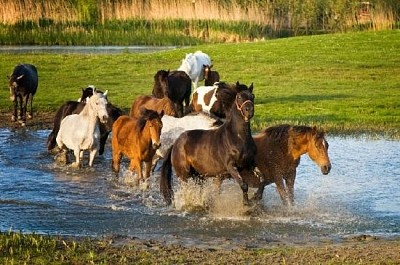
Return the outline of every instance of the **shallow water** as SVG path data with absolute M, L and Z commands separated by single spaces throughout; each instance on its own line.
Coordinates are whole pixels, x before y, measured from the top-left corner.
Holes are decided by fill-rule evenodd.
M 241 192 L 237 184 L 229 181 L 223 184 L 221 194 L 217 195 L 213 185 L 206 184 L 200 194 L 198 187 L 190 184 L 176 192 L 176 208 L 166 207 L 158 191 L 158 172 L 151 176 L 151 189 L 145 192 L 134 186 L 131 174 L 126 170 L 128 161 L 123 161 L 122 172 L 117 180 L 111 170 L 111 149 L 108 143 L 104 156 L 95 158 L 94 168 L 72 169 L 55 163 L 52 155 L 48 154 L 45 147 L 48 130 L 33 131 L 24 128 L 16 130 L 0 129 L 0 232 L 9 230 L 50 234 L 97 236 L 121 235 L 197 246 L 227 248 L 242 246 L 261 247 L 274 243 L 299 244 L 341 240 L 348 237 L 364 234 L 386 237 L 400 236 L 400 141 L 328 137 L 332 171 L 325 177 L 307 156 L 303 156 L 298 172 L 295 188 L 296 206 L 290 209 L 283 207 L 273 185 L 267 187 L 264 194 L 263 207 L 249 211 L 241 206 Z M 199 206 L 207 205 L 207 210 L 198 211 Z

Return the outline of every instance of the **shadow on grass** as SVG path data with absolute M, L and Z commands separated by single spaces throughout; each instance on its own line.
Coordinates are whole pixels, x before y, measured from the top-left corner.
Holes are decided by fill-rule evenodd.
M 291 102 L 295 103 L 308 102 L 317 101 L 334 100 L 339 99 L 350 98 L 351 96 L 343 94 L 327 95 L 316 94 L 314 95 L 294 95 L 278 97 L 268 97 L 268 96 L 261 98 L 257 98 L 256 96 L 256 104 L 261 104 L 276 103 L 283 102 L 287 103 Z

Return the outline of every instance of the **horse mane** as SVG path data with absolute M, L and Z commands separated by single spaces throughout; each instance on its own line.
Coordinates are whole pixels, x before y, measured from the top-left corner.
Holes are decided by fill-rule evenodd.
M 290 138 L 295 138 L 299 135 L 307 134 L 308 133 L 312 132 L 313 128 L 308 126 L 298 125 L 294 126 L 286 124 L 281 124 L 283 125 L 279 125 L 266 128 L 263 132 L 264 133 L 268 135 L 272 140 L 283 142 L 287 142 Z M 322 131 L 318 130 L 317 133 L 317 137 L 323 137 L 325 133 Z M 292 129 L 292 133 L 290 135 L 289 133 L 290 129 Z
M 136 130 L 138 133 L 142 132 L 145 126 L 147 121 L 150 120 L 157 118 L 159 116 L 158 112 L 142 107 L 140 110 L 140 115 L 136 124 Z

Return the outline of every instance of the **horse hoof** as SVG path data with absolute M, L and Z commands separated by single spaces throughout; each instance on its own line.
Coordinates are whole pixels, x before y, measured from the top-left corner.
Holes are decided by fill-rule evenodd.
M 71 164 L 71 167 L 75 168 L 79 168 L 80 167 L 80 163 L 74 162 Z
M 11 121 L 15 122 L 16 121 L 16 117 L 13 115 L 12 114 Z
M 34 117 L 32 115 L 28 115 L 28 119 L 32 119 Z
M 144 191 L 148 190 L 150 187 L 149 183 L 146 181 L 144 183 L 143 181 L 140 185 L 140 189 Z

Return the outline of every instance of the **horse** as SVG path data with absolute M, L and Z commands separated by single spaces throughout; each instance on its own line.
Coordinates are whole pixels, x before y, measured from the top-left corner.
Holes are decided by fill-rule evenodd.
M 161 146 L 157 150 L 153 160 L 152 172 L 153 171 L 159 159 L 163 159 L 166 155 L 168 150 L 179 136 L 184 132 L 190 130 L 198 129 L 202 129 L 206 130 L 215 128 L 221 125 L 220 121 L 213 118 L 206 114 L 202 113 L 192 113 L 194 114 L 189 114 L 181 118 L 177 118 L 172 116 L 166 115 L 163 116 L 162 119 L 163 126 L 161 132 L 161 138 L 160 136 Z
M 164 114 L 176 117 L 177 116 L 177 112 L 176 112 L 174 103 L 173 103 L 169 97 L 158 98 L 151 96 L 143 95 L 145 96 L 138 96 L 132 103 L 129 116 L 134 117 L 139 117 L 140 115 L 140 108 L 143 107 L 156 111 L 161 114 L 161 111 L 164 111 Z
M 55 149 L 56 145 L 56 137 L 60 128 L 61 121 L 67 116 L 73 114 L 78 114 L 82 111 L 85 106 L 86 99 L 82 102 L 72 101 L 68 101 L 58 108 L 53 120 L 53 128 L 48 136 L 47 141 L 47 150 L 50 152 Z M 112 129 L 112 125 L 117 118 L 123 114 L 122 110 L 114 105 L 108 101 L 106 108 L 107 108 L 108 118 L 107 122 L 105 124 L 101 123 L 99 124 L 100 134 L 100 147 L 98 153 L 99 155 L 103 155 L 105 146 L 108 136 Z M 108 91 L 104 92 L 104 97 L 108 96 Z M 88 89 L 84 89 L 85 93 L 89 90 Z M 93 89 L 91 89 L 91 93 L 93 94 Z M 97 89 L 96 92 L 100 92 Z M 89 93 L 87 96 L 91 96 Z
M 224 82 L 218 82 L 211 86 L 203 86 L 199 87 L 193 92 L 192 99 L 190 106 L 190 112 L 204 112 L 211 115 L 222 119 L 226 118 L 226 114 L 230 112 L 230 109 L 237 93 L 246 90 L 253 89 L 253 82 L 249 87 L 243 84 L 240 84 L 238 80 L 235 84 L 228 84 Z
M 257 153 L 255 157 L 255 161 L 257 166 L 263 175 L 263 181 L 255 177 L 253 173 L 246 169 L 241 172 L 242 177 L 251 187 L 258 188 L 252 200 L 258 201 L 261 200 L 265 186 L 275 182 L 277 190 L 284 205 L 294 205 L 294 187 L 296 174 L 296 170 L 300 162 L 300 159 L 303 154 L 308 154 L 311 159 L 320 167 L 321 172 L 325 175 L 329 173 L 331 169 L 331 165 L 328 153 L 328 149 L 329 145 L 325 138 L 325 131 L 319 130 L 315 127 L 303 126 L 279 125 L 267 128 L 253 137 L 257 148 Z
M 155 111 L 146 109 L 142 107 L 139 118 L 131 117 L 124 115 L 118 118 L 114 124 L 112 130 L 112 168 L 117 177 L 120 169 L 120 161 L 123 155 L 127 156 L 130 160 L 130 164 L 129 169 L 136 172 L 138 176 L 138 182 L 142 180 L 146 185 L 150 174 L 152 159 L 156 150 L 160 145 L 160 138 L 161 130 L 163 125 L 161 120 L 164 114 L 164 112 L 159 113 Z M 142 166 L 143 161 L 145 165 L 145 173 L 143 179 Z
M 29 100 L 30 108 L 28 115 L 28 119 L 32 119 L 33 115 L 33 98 L 37 90 L 38 84 L 38 76 L 37 69 L 34 65 L 30 64 L 18 64 L 13 70 L 12 74 L 8 78 L 10 93 L 10 99 L 13 103 L 13 113 L 11 119 L 13 121 L 19 120 L 23 126 L 26 122 L 26 118 L 27 106 Z M 19 107 L 18 116 L 17 114 L 18 106 Z
M 215 83 L 220 81 L 220 76 L 218 72 L 216 71 L 211 70 L 211 68 L 214 66 L 212 65 L 203 65 L 204 77 L 204 85 L 207 86 L 211 86 L 215 84 Z
M 66 149 L 70 149 L 73 150 L 75 157 L 75 162 L 72 163 L 72 167 L 81 167 L 81 158 L 84 150 L 89 150 L 90 153 L 89 158 L 89 167 L 92 167 L 94 158 L 97 152 L 99 147 L 100 131 L 98 123 L 98 118 L 101 123 L 106 123 L 108 119 L 108 115 L 106 107 L 107 101 L 103 93 L 97 93 L 95 89 L 92 95 L 79 114 L 72 114 L 65 117 L 61 122 L 60 128 L 56 138 L 56 142 L 62 153 L 66 153 Z
M 190 102 L 191 88 L 191 81 L 189 76 L 185 72 L 181 71 L 174 71 L 158 70 L 154 77 L 154 84 L 152 94 L 155 97 L 160 98 L 167 97 L 171 99 L 175 104 L 178 117 L 184 116 L 187 112 L 188 107 Z M 183 103 L 185 103 L 185 111 L 184 108 Z
M 196 51 L 195 53 L 191 53 L 187 54 L 186 55 L 177 71 L 184 71 L 190 78 L 193 84 L 194 89 L 196 89 L 198 85 L 198 82 L 204 80 L 204 65 L 212 65 L 210 57 L 205 53 L 201 51 Z
M 231 112 L 226 121 L 219 128 L 208 130 L 192 130 L 186 131 L 180 135 L 169 150 L 167 155 L 163 161 L 161 169 L 160 186 L 160 190 L 167 204 L 170 205 L 173 193 L 172 186 L 172 167 L 178 179 L 185 182 L 191 177 L 199 177 L 203 178 L 212 177 L 216 177 L 219 175 L 230 174 L 237 182 L 240 186 L 243 192 L 243 204 L 248 205 L 248 186 L 239 172 L 246 168 L 253 170 L 261 178 L 255 167 L 254 159 L 256 151 L 256 146 L 251 135 L 250 125 L 250 121 L 254 114 L 254 96 L 252 89 L 240 92 L 236 95 Z

